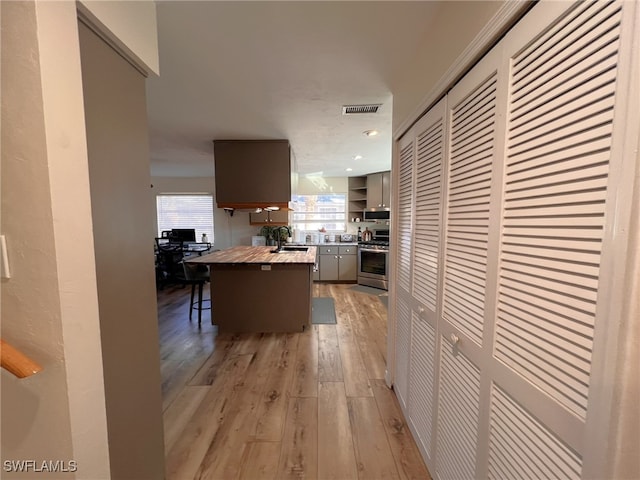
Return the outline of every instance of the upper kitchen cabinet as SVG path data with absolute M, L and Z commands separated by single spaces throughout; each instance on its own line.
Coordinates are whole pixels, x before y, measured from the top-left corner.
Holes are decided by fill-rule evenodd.
M 259 213 L 249 213 L 250 225 L 269 225 L 273 226 L 282 225 L 289 225 L 289 210 L 282 210 L 272 211 L 264 210 Z
M 214 140 L 214 148 L 216 199 L 218 208 L 230 208 L 234 209 L 249 208 L 264 208 L 272 206 L 277 206 L 283 209 L 287 209 L 291 200 L 292 184 L 295 180 L 295 174 L 292 167 L 292 159 L 289 142 L 285 140 Z
M 389 208 L 390 204 L 390 172 L 388 171 L 371 174 L 367 175 L 367 208 Z

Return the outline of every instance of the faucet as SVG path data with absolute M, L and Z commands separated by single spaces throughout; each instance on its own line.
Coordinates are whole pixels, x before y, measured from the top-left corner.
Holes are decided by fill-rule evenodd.
M 271 251 L 271 253 L 278 253 L 282 251 L 282 242 L 281 231 L 282 227 L 277 227 L 273 232 L 275 236 L 275 239 L 277 243 L 277 247 L 276 249 Z

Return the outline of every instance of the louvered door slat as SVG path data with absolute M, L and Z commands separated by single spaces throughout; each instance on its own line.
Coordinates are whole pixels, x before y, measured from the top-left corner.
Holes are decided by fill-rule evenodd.
M 553 80 L 564 82 L 572 75 L 565 74 L 577 65 L 582 65 L 585 60 L 592 61 L 607 57 L 608 52 L 601 50 L 618 39 L 619 31 L 617 27 L 620 20 L 620 10 L 613 11 L 603 2 L 602 11 L 599 15 L 600 21 L 595 23 L 587 17 L 583 17 L 583 21 L 588 23 L 580 25 L 574 24 L 565 30 L 566 34 L 557 44 L 555 39 L 549 39 L 551 47 L 543 54 L 523 68 L 516 65 L 513 70 L 513 101 L 517 102 L 524 96 L 529 95 L 541 88 L 548 89 L 546 83 Z
M 503 223 L 501 243 L 502 261 L 499 276 L 498 317 L 496 322 L 495 357 L 575 414 L 584 417 L 586 410 L 603 232 L 609 156 L 612 128 L 620 12 L 619 3 L 583 3 L 516 55 L 513 61 L 509 113 Z
M 586 166 L 583 163 L 573 168 L 571 166 L 549 167 L 532 171 L 528 171 L 528 175 L 514 174 L 506 187 L 507 191 L 516 191 L 543 186 L 547 186 L 549 182 L 547 175 L 552 174 L 556 183 L 573 182 L 577 176 L 588 179 L 593 178 L 600 178 L 606 175 L 608 170 L 606 154 L 600 153 L 596 155 L 589 155 Z
M 613 97 L 609 96 L 591 105 L 585 104 L 578 110 L 570 111 L 560 114 L 562 110 L 556 109 L 554 118 L 537 124 L 531 123 L 526 130 L 517 134 L 513 134 L 511 138 L 513 147 L 523 147 L 532 142 L 536 142 L 540 136 L 552 134 L 559 137 L 567 136 L 567 134 L 576 130 L 588 129 L 595 123 L 606 123 L 610 118 L 607 111 L 613 107 Z
M 413 189 L 413 173 L 414 145 L 411 143 L 402 148 L 400 154 L 399 169 L 398 206 L 398 241 L 397 250 L 398 266 L 397 270 L 398 274 L 398 285 L 408 291 L 410 291 L 411 268 L 412 226 L 413 197 L 412 193 Z
M 579 455 L 554 434 L 551 430 L 523 408 L 511 397 L 495 384 L 492 390 L 489 441 L 489 477 L 497 479 L 512 478 L 552 478 L 577 479 L 581 477 L 582 461 Z
M 548 341 L 567 351 L 577 348 L 587 351 L 592 347 L 593 342 L 588 339 L 583 333 L 588 331 L 588 326 L 583 326 L 583 332 L 577 331 L 567 332 L 562 325 L 552 323 L 543 318 L 536 316 L 528 310 L 519 309 L 516 305 L 503 305 L 499 311 L 504 313 L 504 315 L 500 314 L 507 322 L 509 318 L 517 318 L 519 327 L 523 331 L 529 332 L 533 335 L 540 337 L 547 337 Z M 581 360 L 582 364 L 586 364 L 585 360 Z M 584 356 L 579 357 L 584 358 Z
M 579 169 L 583 166 L 582 162 L 587 161 L 589 165 L 596 165 L 602 163 L 604 157 L 604 163 L 608 162 L 608 155 L 609 141 L 607 136 L 598 138 L 592 138 L 585 143 L 580 143 L 565 149 L 543 151 L 536 155 L 523 156 L 519 158 L 508 158 L 510 173 L 514 176 L 509 178 L 509 182 L 516 182 L 525 179 L 529 176 L 543 176 L 562 171 L 568 171 L 572 169 Z
M 583 288 L 592 291 L 597 291 L 597 277 L 585 275 L 583 272 L 579 272 L 555 269 L 539 265 L 535 260 L 525 264 L 523 261 L 513 262 L 503 258 L 502 267 L 505 272 L 517 272 L 523 275 L 528 275 L 534 278 L 549 278 L 550 272 L 554 273 L 552 277 L 556 282 L 569 285 L 579 285 Z
M 591 343 L 592 339 L 589 335 L 591 332 L 593 325 L 590 313 L 577 311 L 567 308 L 560 308 L 557 304 L 541 301 L 538 299 L 524 295 L 520 292 L 515 292 L 504 289 L 501 293 L 504 305 L 512 306 L 513 308 L 527 311 L 541 319 L 541 321 L 548 322 L 559 325 L 565 325 L 566 322 L 571 322 L 571 328 L 566 334 L 572 334 L 581 335 Z M 512 321 L 519 321 L 515 317 Z M 501 304 L 500 309 L 504 309 Z
M 546 238 L 554 238 L 568 240 L 588 240 L 599 241 L 602 235 L 602 229 L 596 226 L 592 228 L 575 225 L 574 226 L 564 225 L 555 226 L 545 225 L 550 236 Z M 530 237 L 534 237 L 540 234 L 540 230 L 532 226 L 524 226 L 520 225 L 516 226 L 512 225 L 513 229 L 517 228 L 517 234 L 512 234 L 512 238 L 522 237 L 526 238 Z M 515 240 L 513 243 L 517 243 Z
M 561 258 L 547 258 L 536 256 L 523 257 L 517 253 L 511 254 L 505 251 L 502 256 L 502 261 L 517 265 L 522 264 L 527 265 L 536 264 L 539 268 L 548 269 L 548 274 L 553 275 L 557 272 L 575 272 L 582 276 L 591 286 L 594 278 L 598 279 L 599 265 L 589 265 L 581 264 L 579 273 L 571 263 L 566 262 Z
M 470 95 L 460 102 L 456 108 L 457 115 L 457 121 L 451 125 L 451 133 L 456 136 L 458 132 L 467 125 L 474 122 L 478 117 L 482 116 L 482 112 L 486 112 L 485 105 L 492 105 L 492 98 L 496 84 L 496 80 L 495 76 L 491 76 L 479 83 L 475 91 L 475 95 Z
M 526 236 L 521 234 L 517 235 L 505 235 L 504 245 L 509 245 L 509 252 L 513 253 L 517 251 L 526 255 L 527 248 L 540 248 L 542 245 L 551 251 L 557 251 L 564 252 L 575 251 L 579 253 L 592 254 L 598 254 L 600 246 L 598 238 L 560 238 L 547 235 L 532 235 Z M 581 258 L 580 261 L 589 261 Z M 533 256 L 538 256 L 534 252 Z
M 597 82 L 591 81 L 588 89 L 582 89 L 581 95 L 575 95 L 575 88 L 565 88 L 569 85 L 564 84 L 564 89 L 561 95 L 556 97 L 553 102 L 536 101 L 514 113 L 512 120 L 514 125 L 510 135 L 516 136 L 546 123 L 557 116 L 557 111 L 562 111 L 568 114 L 605 100 L 611 96 L 609 86 L 615 79 L 615 70 L 616 62 L 615 58 L 606 58 L 601 60 L 599 64 L 593 65 L 595 76 L 599 77 Z
M 418 435 L 418 441 L 422 443 L 424 451 L 431 452 L 432 446 L 432 423 L 433 415 L 435 366 L 434 361 L 436 350 L 436 340 L 434 328 L 426 322 L 420 320 L 414 313 L 412 329 L 412 351 L 410 371 L 409 412 L 411 421 Z
M 444 152 L 444 108 L 439 106 L 434 109 L 431 117 L 425 118 L 425 125 L 418 134 L 416 142 L 418 154 L 416 158 L 415 173 L 416 177 L 415 198 L 415 231 L 413 295 L 430 313 L 435 314 L 436 310 L 439 262 L 439 240 L 441 224 L 440 211 L 442 190 L 441 185 L 441 176 Z
M 463 258 L 467 260 L 469 269 L 483 271 L 486 264 L 486 257 L 485 253 L 486 247 L 486 242 L 477 239 L 461 238 L 458 234 L 458 236 L 451 238 L 450 247 L 448 251 L 448 261 L 453 257 Z
M 512 138 L 511 149 L 513 153 L 524 151 L 535 148 L 539 148 L 547 146 L 553 147 L 567 141 L 571 141 L 575 136 L 577 132 L 588 132 L 598 135 L 598 128 L 603 125 L 607 125 L 611 120 L 607 110 L 612 108 L 612 101 L 608 100 L 592 106 L 592 108 L 585 108 L 571 115 L 563 115 L 559 112 L 557 112 L 556 120 L 545 124 L 535 129 Z M 539 139 L 546 136 L 547 143 L 540 143 Z
M 591 311 L 598 295 L 592 289 L 586 288 L 581 284 L 575 285 L 558 282 L 553 279 L 547 279 L 539 277 L 534 277 L 528 274 L 511 271 L 504 269 L 501 280 L 505 288 L 520 289 L 527 289 L 530 295 L 543 297 L 549 300 L 560 303 L 565 302 L 570 302 L 572 307 L 587 311 Z
M 397 347 L 395 351 L 396 374 L 395 381 L 395 391 L 402 405 L 406 407 L 406 403 L 408 398 L 409 366 L 409 361 L 411 349 L 411 314 L 409 308 L 405 302 L 397 302 L 396 307 L 396 329 Z
M 538 245 L 520 245 L 509 243 L 505 240 L 503 247 L 505 252 L 511 254 L 515 254 L 526 257 L 545 258 L 556 258 L 560 257 L 566 262 L 571 262 L 576 268 L 580 263 L 595 266 L 599 264 L 599 254 L 597 251 L 571 250 L 572 251 L 548 248 Z
M 572 4 L 567 11 L 551 25 L 534 38 L 528 42 L 526 49 L 522 51 L 512 59 L 514 70 L 525 71 L 530 65 L 546 55 L 549 56 L 549 49 L 570 33 L 572 29 L 567 27 L 575 22 L 582 23 L 581 18 L 587 18 L 594 13 L 587 13 L 592 12 L 596 2 L 592 0 L 591 1 Z
M 452 346 L 444 337 L 441 342 L 440 357 L 441 380 L 438 417 L 438 441 L 436 447 L 438 460 L 436 469 L 439 478 L 455 479 L 460 478 L 474 478 L 475 466 L 475 445 L 477 441 L 479 408 L 480 374 L 476 366 L 461 354 L 454 355 Z
M 536 357 L 549 366 L 549 370 L 561 373 L 553 376 L 557 378 L 561 376 L 563 371 L 570 371 L 566 382 L 569 386 L 575 382 L 583 385 L 587 383 L 588 377 L 589 363 L 585 361 L 578 355 L 571 354 L 571 350 L 575 350 L 575 345 L 561 340 L 545 333 L 539 329 L 533 328 L 526 330 L 522 329 L 520 325 L 511 324 L 506 321 L 504 322 L 505 332 L 505 337 L 509 336 L 516 343 L 520 338 L 535 345 L 538 340 L 558 342 L 554 344 L 555 349 L 551 351 L 536 347 L 532 351 Z

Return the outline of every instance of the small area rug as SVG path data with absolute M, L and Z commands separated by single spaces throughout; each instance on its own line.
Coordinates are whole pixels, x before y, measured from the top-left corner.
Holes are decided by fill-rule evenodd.
M 336 324 L 336 317 L 334 299 L 331 297 L 312 297 L 312 324 Z

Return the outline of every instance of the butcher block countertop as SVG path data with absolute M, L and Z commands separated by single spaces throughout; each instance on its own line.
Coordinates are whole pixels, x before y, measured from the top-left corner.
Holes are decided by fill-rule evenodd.
M 192 257 L 185 261 L 189 263 L 208 264 L 314 264 L 316 260 L 316 247 L 309 246 L 307 252 L 300 252 L 296 251 L 279 253 L 270 253 L 277 247 L 273 246 L 237 246 L 231 248 L 196 257 Z

